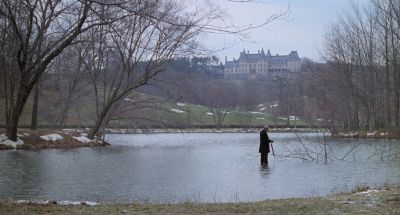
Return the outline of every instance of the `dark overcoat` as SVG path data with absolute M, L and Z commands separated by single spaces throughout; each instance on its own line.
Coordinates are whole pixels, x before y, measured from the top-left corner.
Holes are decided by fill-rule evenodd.
M 260 132 L 260 142 L 259 153 L 270 153 L 270 144 L 268 143 L 272 142 L 269 138 L 267 133 L 266 130 L 262 129 Z

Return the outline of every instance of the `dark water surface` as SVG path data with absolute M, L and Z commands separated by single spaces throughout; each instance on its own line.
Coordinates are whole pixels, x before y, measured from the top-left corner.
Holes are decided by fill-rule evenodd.
M 107 137 L 113 146 L 101 148 L 86 148 L 63 150 L 19 151 L 0 151 L 0 199 L 39 199 L 62 200 L 85 200 L 105 202 L 122 201 L 178 202 L 182 201 L 221 202 L 250 201 L 279 198 L 317 196 L 330 194 L 341 191 L 348 191 L 358 185 L 366 185 L 372 187 L 380 186 L 385 183 L 400 184 L 400 142 L 392 140 L 358 140 L 354 139 L 328 140 L 327 145 L 328 163 L 324 165 L 324 156 L 325 148 L 320 135 L 310 133 L 301 135 L 302 144 L 294 133 L 271 133 L 270 138 L 275 140 L 274 148 L 278 156 L 270 156 L 269 167 L 261 167 L 259 163 L 258 142 L 258 134 L 222 134 L 162 134 L 140 135 L 111 135 Z

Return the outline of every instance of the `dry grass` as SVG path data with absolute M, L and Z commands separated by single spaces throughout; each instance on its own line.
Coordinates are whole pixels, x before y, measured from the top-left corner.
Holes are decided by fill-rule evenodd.
M 0 203 L 0 214 L 7 214 L 11 215 L 22 214 L 98 214 L 192 214 L 400 214 L 400 189 L 394 189 L 393 190 L 365 193 L 343 194 L 336 195 L 332 197 L 288 199 L 280 200 L 270 200 L 252 203 L 238 203 L 212 204 L 186 203 L 166 205 L 138 204 L 101 204 L 93 207 L 81 205 L 77 206 L 44 205 L 18 204 L 7 202 Z

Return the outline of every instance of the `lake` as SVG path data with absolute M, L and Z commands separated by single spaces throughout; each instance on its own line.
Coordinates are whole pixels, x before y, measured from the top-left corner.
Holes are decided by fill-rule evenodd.
M 133 202 L 170 203 L 186 201 L 207 202 L 222 202 L 255 201 L 269 199 L 296 197 L 322 196 L 344 191 L 350 191 L 356 186 L 378 187 L 386 183 L 400 184 L 400 142 L 396 140 L 374 139 L 324 139 L 321 133 L 271 133 L 269 137 L 275 141 L 273 145 L 276 156 L 269 155 L 269 166 L 261 166 L 258 150 L 259 144 L 259 135 L 254 133 L 180 133 L 176 134 L 120 134 L 108 135 L 107 140 L 113 145 L 108 147 L 68 149 L 68 150 L 53 149 L 37 151 L 0 151 L 0 199 L 32 199 L 111 202 Z

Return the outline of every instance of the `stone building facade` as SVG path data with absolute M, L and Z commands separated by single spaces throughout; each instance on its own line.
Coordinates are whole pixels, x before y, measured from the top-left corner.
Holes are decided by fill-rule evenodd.
M 257 54 L 250 54 L 248 50 L 246 54 L 245 49 L 240 54 L 239 59 L 230 61 L 229 62 L 225 56 L 224 79 L 247 79 L 256 78 L 259 76 L 270 78 L 278 76 L 283 77 L 287 77 L 288 74 L 299 71 L 301 66 L 301 60 L 298 55 L 297 51 L 291 51 L 291 53 L 287 55 L 271 55 L 270 51 L 269 49 L 265 55 L 263 48 L 260 52 L 260 49 Z

